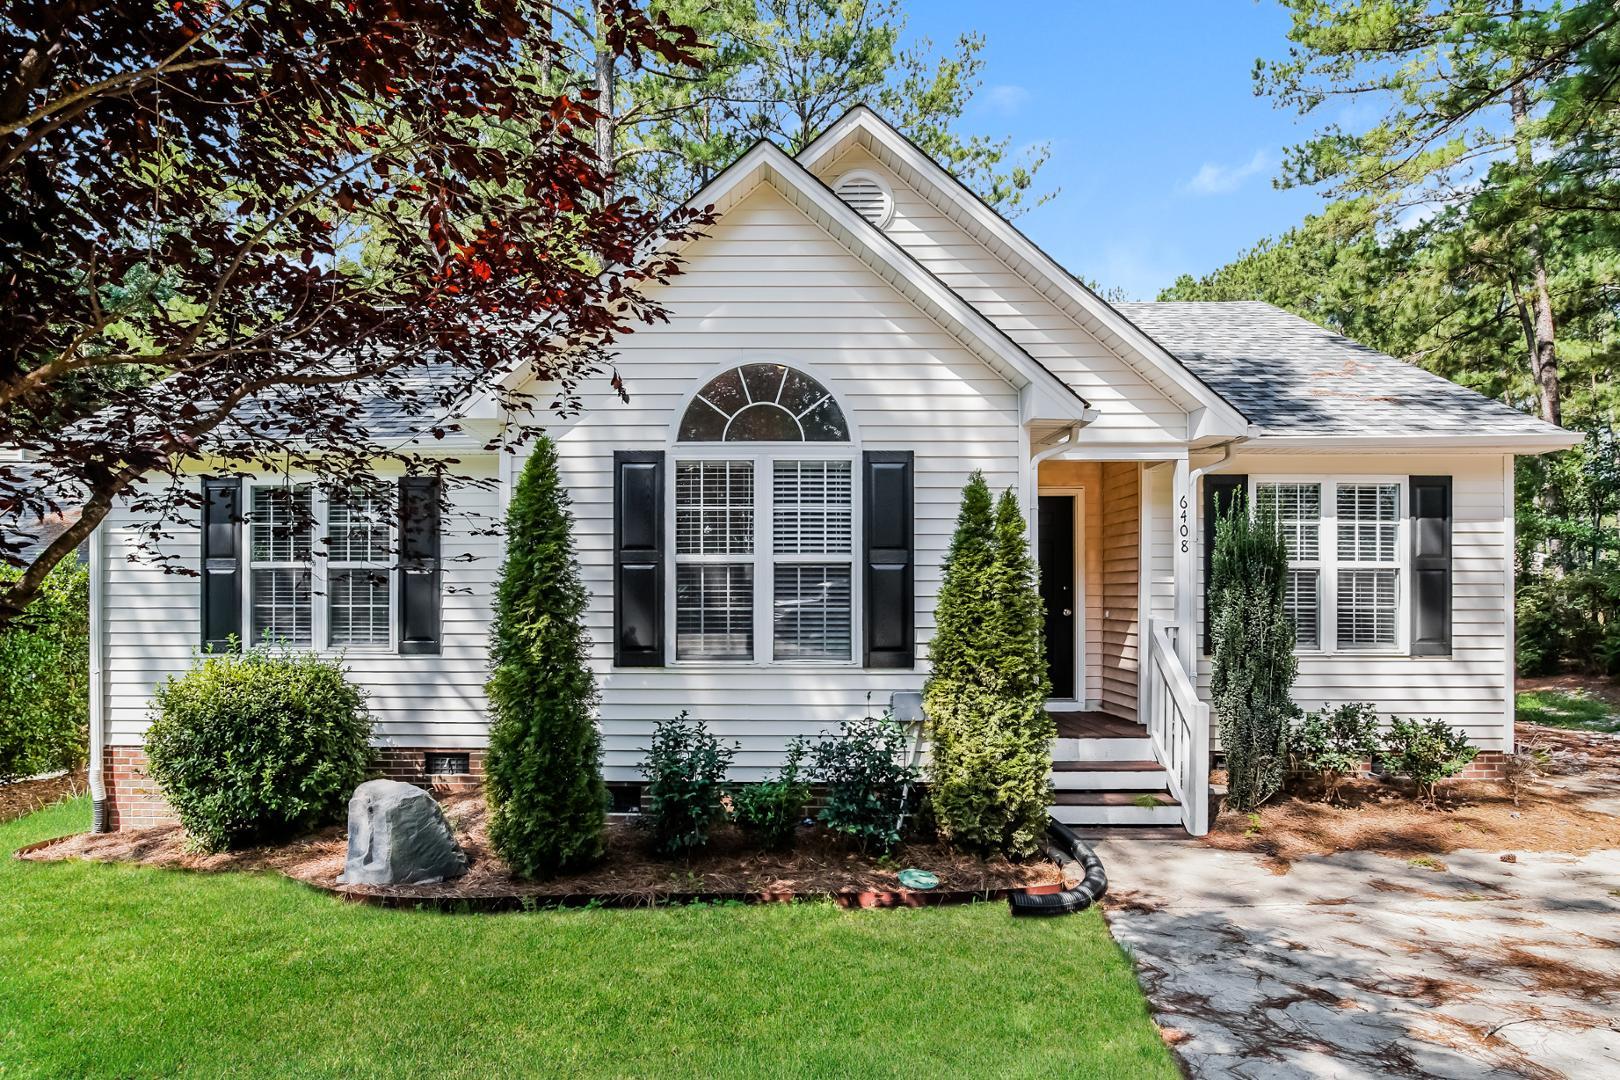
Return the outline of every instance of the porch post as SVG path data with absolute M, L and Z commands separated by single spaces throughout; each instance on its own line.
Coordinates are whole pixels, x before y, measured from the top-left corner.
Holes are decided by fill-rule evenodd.
M 1198 642 L 1196 619 L 1197 584 L 1194 539 L 1199 536 L 1198 503 L 1197 494 L 1193 489 L 1189 453 L 1183 452 L 1174 462 L 1172 539 L 1174 546 L 1177 633 L 1176 646 L 1178 657 L 1188 674 L 1195 673 Z

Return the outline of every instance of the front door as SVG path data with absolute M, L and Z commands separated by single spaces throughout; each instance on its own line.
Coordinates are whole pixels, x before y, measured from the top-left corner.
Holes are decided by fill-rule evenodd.
M 1077 622 L 1075 578 L 1075 530 L 1076 508 L 1074 495 L 1040 495 L 1038 499 L 1038 554 L 1041 594 L 1045 610 L 1045 647 L 1052 698 L 1057 699 L 1078 699 L 1075 667 Z

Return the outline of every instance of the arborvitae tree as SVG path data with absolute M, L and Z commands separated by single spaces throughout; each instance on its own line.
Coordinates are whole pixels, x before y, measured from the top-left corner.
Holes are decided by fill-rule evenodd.
M 992 517 L 989 489 L 977 472 L 966 487 L 936 610 L 938 628 L 929 650 L 934 669 L 923 691 L 933 746 L 929 793 L 939 832 L 949 842 L 980 853 L 1027 857 L 1041 849 L 1049 806 L 1050 743 L 1056 731 L 1044 706 L 1048 685 L 1044 653 L 1043 613 L 1023 517 L 1011 491 L 1002 494 Z
M 493 713 L 485 783 L 490 813 L 490 838 L 494 848 L 515 873 L 528 877 L 548 877 L 599 858 L 607 798 L 600 770 L 599 736 L 593 719 L 598 689 L 587 662 L 588 638 L 582 622 L 588 599 L 573 553 L 568 496 L 558 477 L 556 449 L 547 437 L 539 436 L 516 487 L 507 515 L 507 551 L 498 586 L 491 640 L 491 676 L 487 687 Z
M 1212 704 L 1218 719 L 1229 775 L 1227 805 L 1241 811 L 1252 810 L 1281 789 L 1286 769 L 1288 724 L 1299 713 L 1290 696 L 1297 669 L 1294 625 L 1285 608 L 1288 557 L 1286 543 L 1266 508 L 1255 518 L 1240 504 L 1217 520 L 1210 586 L 1212 654 Z

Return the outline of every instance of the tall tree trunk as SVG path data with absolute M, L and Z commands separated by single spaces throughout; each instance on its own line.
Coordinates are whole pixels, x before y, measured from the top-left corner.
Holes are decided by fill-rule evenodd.
M 595 62 L 597 100 L 595 104 L 600 114 L 595 125 L 595 138 L 598 166 L 605 177 L 614 173 L 615 157 L 614 54 L 604 45 L 598 45 Z M 605 198 L 611 199 L 612 193 L 610 188 L 605 194 Z
M 1533 277 L 1534 339 L 1530 361 L 1533 378 L 1536 384 L 1542 418 L 1553 424 L 1561 424 L 1561 399 L 1556 348 L 1556 330 L 1542 235 L 1538 224 L 1532 219 L 1528 241 Z M 1510 109 L 1515 132 L 1516 161 L 1521 169 L 1530 170 L 1534 165 L 1531 141 L 1526 128 L 1529 118 L 1528 94 L 1523 83 L 1518 81 L 1510 91 Z M 1518 17 L 1521 5 L 1515 2 L 1514 13 Z

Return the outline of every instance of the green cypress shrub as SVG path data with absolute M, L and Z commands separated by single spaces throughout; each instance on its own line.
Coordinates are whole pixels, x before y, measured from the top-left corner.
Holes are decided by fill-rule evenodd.
M 511 869 L 520 876 L 543 878 L 591 863 L 601 856 L 607 796 L 600 769 L 599 736 L 593 716 L 598 694 L 587 656 L 589 640 L 583 625 L 588 598 L 574 557 L 568 496 L 558 476 L 556 447 L 543 435 L 536 442 L 515 489 L 507 514 L 507 549 L 498 584 L 491 638 L 488 692 L 492 713 L 485 783 L 491 844 Z
M 1294 625 L 1285 608 L 1288 556 L 1285 541 L 1267 509 L 1254 518 L 1239 504 L 1217 521 L 1209 594 L 1212 646 L 1212 707 L 1218 719 L 1229 776 L 1227 805 L 1242 812 L 1252 810 L 1280 790 L 1286 775 L 1288 725 L 1299 713 L 1289 694 L 1297 672 Z
M 936 609 L 937 631 L 929 649 L 933 668 L 923 692 L 932 743 L 929 796 L 938 831 L 947 842 L 975 852 L 1022 858 L 1038 853 L 1043 844 L 1050 797 L 1048 776 L 1054 725 L 1043 704 L 1049 691 L 1044 654 L 1043 611 L 1023 518 L 1014 494 L 1006 491 L 992 510 L 989 489 L 977 472 L 966 487 Z

